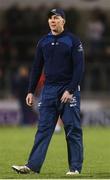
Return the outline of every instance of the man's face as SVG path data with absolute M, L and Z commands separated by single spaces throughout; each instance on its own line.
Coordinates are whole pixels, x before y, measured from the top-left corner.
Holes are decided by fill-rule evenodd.
M 52 30 L 50 31 L 58 32 L 64 28 L 65 21 L 61 16 L 55 15 L 51 15 L 53 16 L 49 17 L 48 21 L 50 29 Z

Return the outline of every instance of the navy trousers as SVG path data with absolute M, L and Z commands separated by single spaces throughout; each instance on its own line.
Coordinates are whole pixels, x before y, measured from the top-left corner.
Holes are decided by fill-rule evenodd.
M 80 117 L 80 91 L 78 91 L 78 90 L 74 93 L 73 98 L 70 102 L 65 103 L 61 103 L 60 99 L 64 91 L 65 87 L 64 85 L 59 85 L 55 86 L 49 85 L 45 85 L 43 90 L 41 96 L 39 104 L 40 120 L 39 118 L 38 128 L 37 132 L 35 136 L 35 141 L 27 163 L 26 165 L 32 170 L 39 173 L 41 169 L 43 163 L 45 159 L 46 153 L 53 133 L 59 116 L 62 120 L 64 125 L 65 134 L 67 143 L 68 158 L 68 162 L 70 171 L 79 170 L 77 171 L 81 172 L 83 159 L 83 150 L 82 135 L 82 131 Z

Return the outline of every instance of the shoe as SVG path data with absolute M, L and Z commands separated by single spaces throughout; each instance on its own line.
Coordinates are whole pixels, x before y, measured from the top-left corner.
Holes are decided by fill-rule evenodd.
M 55 128 L 55 132 L 54 130 L 55 133 L 60 133 L 61 132 L 61 128 L 59 124 L 57 124 Z
M 20 166 L 14 165 L 13 164 L 12 169 L 18 173 L 25 174 L 29 174 L 31 171 L 31 169 L 26 166 Z
M 76 170 L 74 171 L 69 171 L 65 174 L 69 176 L 70 174 L 70 176 L 73 175 L 78 175 L 80 173 Z

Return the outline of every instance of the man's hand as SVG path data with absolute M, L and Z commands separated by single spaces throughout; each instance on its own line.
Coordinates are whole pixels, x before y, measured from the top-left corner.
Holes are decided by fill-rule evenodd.
M 28 93 L 26 99 L 26 103 L 28 106 L 32 106 L 34 101 L 34 97 L 32 93 Z
M 61 99 L 62 104 L 63 103 L 67 103 L 66 102 L 71 100 L 73 96 L 73 94 L 71 94 L 67 91 L 65 91 L 62 96 Z

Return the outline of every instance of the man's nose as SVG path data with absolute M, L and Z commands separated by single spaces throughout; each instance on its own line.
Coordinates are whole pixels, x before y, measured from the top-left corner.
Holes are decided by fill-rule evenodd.
M 51 22 L 55 22 L 55 19 L 53 18 L 51 18 Z

